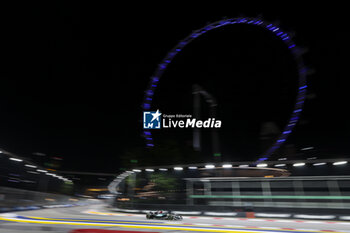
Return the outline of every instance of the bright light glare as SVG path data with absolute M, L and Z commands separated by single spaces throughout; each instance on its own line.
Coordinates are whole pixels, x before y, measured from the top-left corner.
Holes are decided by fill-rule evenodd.
M 341 161 L 337 162 L 334 162 L 333 165 L 343 165 L 349 163 L 346 161 Z
M 283 167 L 287 165 L 285 164 L 276 164 L 273 166 L 278 167 Z
M 18 162 L 22 162 L 23 160 L 22 159 L 14 158 L 10 157 L 12 158 L 9 158 L 10 160 Z
M 133 169 L 134 172 L 141 172 L 141 170 L 137 169 Z
M 154 172 L 154 169 L 145 169 L 145 171 L 150 172 Z
M 166 168 L 159 168 L 160 171 L 168 171 L 168 169 Z
M 188 167 L 188 169 L 195 170 L 198 168 L 194 166 L 190 166 L 192 167 Z
M 221 166 L 224 168 L 232 168 L 232 164 L 225 164 Z
M 27 164 L 25 164 L 25 167 L 33 168 L 37 168 L 38 167 L 33 165 Z
M 174 170 L 178 170 L 179 171 L 184 169 L 181 167 L 174 167 Z
M 311 150 L 315 148 L 311 146 L 312 147 L 306 147 L 301 149 L 302 151 L 309 150 Z
M 49 171 L 38 169 L 36 171 L 44 173 L 47 173 Z
M 212 164 L 208 165 L 205 165 L 205 168 L 210 169 L 216 168 L 215 167 L 215 165 L 210 165 Z
M 306 164 L 304 163 L 297 163 L 293 164 L 294 167 L 298 167 L 303 166 Z
M 249 167 L 249 165 L 243 164 L 244 165 L 239 165 L 239 167 L 244 168 L 245 167 Z
M 269 165 L 265 163 L 260 163 L 262 164 L 257 164 L 257 167 L 267 167 Z
M 322 163 L 314 163 L 313 166 L 319 166 L 326 165 L 326 163 L 324 162 L 320 162 Z

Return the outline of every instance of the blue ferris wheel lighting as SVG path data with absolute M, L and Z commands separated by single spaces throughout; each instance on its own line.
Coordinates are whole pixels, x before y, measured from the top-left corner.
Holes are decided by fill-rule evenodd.
M 290 35 L 284 31 L 278 26 L 271 23 L 268 23 L 260 19 L 252 18 L 232 18 L 230 19 L 221 20 L 210 24 L 200 29 L 195 31 L 176 45 L 165 57 L 159 64 L 154 74 L 151 78 L 148 90 L 146 92 L 143 105 L 142 104 L 143 110 L 149 110 L 153 99 L 149 97 L 153 95 L 157 84 L 168 65 L 169 65 L 175 56 L 187 45 L 192 41 L 207 32 L 226 25 L 240 24 L 257 25 L 270 31 L 285 43 L 296 61 L 299 75 L 299 86 L 294 109 L 287 124 L 281 134 L 276 140 L 274 144 L 268 149 L 258 161 L 267 160 L 271 154 L 272 154 L 285 142 L 287 137 L 292 131 L 299 119 L 299 115 L 302 111 L 302 109 L 306 95 L 306 91 L 307 87 L 306 82 L 307 69 L 304 64 L 301 56 L 303 52 L 298 49 L 292 40 Z M 146 140 L 152 135 L 150 131 L 145 131 Z M 147 143 L 146 147 L 154 147 L 154 144 Z
M 149 131 L 144 131 L 144 134 L 147 135 L 151 135 L 151 132 Z

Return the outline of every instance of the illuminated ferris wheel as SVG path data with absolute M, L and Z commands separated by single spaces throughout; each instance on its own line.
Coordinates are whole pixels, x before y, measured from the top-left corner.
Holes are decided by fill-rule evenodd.
M 296 62 L 298 71 L 298 84 L 297 95 L 294 106 L 294 109 L 290 116 L 287 124 L 284 128 L 282 132 L 277 138 L 275 142 L 261 155 L 259 157 L 258 161 L 263 161 L 268 159 L 270 155 L 274 153 L 286 140 L 299 120 L 300 114 L 302 112 L 307 89 L 306 78 L 308 74 L 308 70 L 303 61 L 302 56 L 303 50 L 297 47 L 289 34 L 278 26 L 257 18 L 233 18 L 229 19 L 226 19 L 212 23 L 191 33 L 191 34 L 181 41 L 172 49 L 168 53 L 165 57 L 159 64 L 153 75 L 151 76 L 149 85 L 145 93 L 142 107 L 144 111 L 149 111 L 151 108 L 154 94 L 160 80 L 164 72 L 177 54 L 183 50 L 183 48 L 195 39 L 206 33 L 215 29 L 229 25 L 242 24 L 253 27 L 259 27 L 269 31 L 282 41 L 286 45 Z M 154 147 L 154 139 L 151 130 L 144 130 L 143 135 L 146 140 L 146 147 Z

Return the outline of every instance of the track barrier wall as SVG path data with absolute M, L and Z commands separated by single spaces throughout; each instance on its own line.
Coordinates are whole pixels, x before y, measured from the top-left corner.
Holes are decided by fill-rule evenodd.
M 0 212 L 22 211 L 27 210 L 32 210 L 44 208 L 67 207 L 77 206 L 81 205 L 85 205 L 91 202 L 91 201 L 84 199 L 79 198 L 66 195 L 48 193 L 33 191 L 12 188 L 4 187 L 0 187 Z

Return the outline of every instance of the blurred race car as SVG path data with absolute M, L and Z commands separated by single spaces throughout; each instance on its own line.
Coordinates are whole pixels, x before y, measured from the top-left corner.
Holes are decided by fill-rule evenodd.
M 152 211 L 146 214 L 146 218 L 149 219 L 154 219 L 171 220 L 181 220 L 183 219 L 181 215 L 176 214 L 172 213 L 169 211 L 163 211 L 159 210 L 161 211 Z

